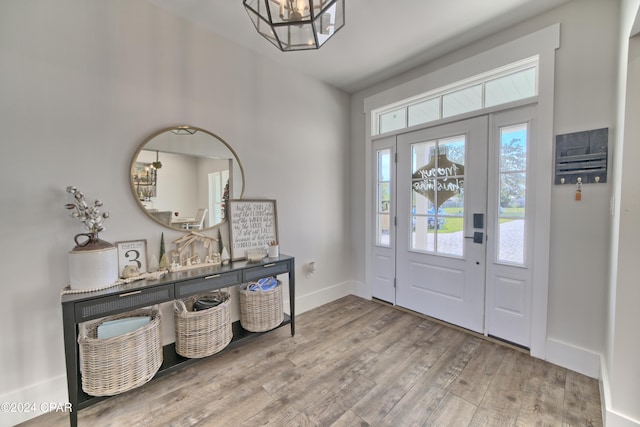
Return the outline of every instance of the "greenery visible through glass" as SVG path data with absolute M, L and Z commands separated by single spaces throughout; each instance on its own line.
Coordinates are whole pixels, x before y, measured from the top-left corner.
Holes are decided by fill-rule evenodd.
M 465 150 L 465 136 L 461 135 L 444 139 L 417 143 L 412 145 L 411 247 L 415 250 L 457 256 L 463 256 L 464 178 Z
M 391 200 L 391 189 L 390 185 L 391 175 L 391 150 L 388 148 L 382 150 L 378 150 L 377 155 L 377 197 L 376 204 L 377 208 L 376 241 L 378 245 L 386 246 L 390 246 Z
M 497 261 L 513 264 L 523 265 L 525 260 L 526 193 L 527 137 L 527 123 L 500 128 L 499 190 L 498 213 L 499 220 L 497 254 Z

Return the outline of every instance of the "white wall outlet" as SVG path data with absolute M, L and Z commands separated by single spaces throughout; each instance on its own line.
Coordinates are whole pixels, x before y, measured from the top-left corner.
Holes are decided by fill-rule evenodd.
M 315 271 L 315 263 L 316 262 L 313 261 L 309 262 L 304 265 L 304 269 L 305 275 L 307 278 L 311 277 Z

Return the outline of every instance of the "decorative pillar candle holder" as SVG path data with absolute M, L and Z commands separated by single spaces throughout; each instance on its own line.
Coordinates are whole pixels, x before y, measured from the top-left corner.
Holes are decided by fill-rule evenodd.
M 277 245 L 271 245 L 269 246 L 268 247 L 268 257 L 272 258 L 279 257 L 279 246 Z

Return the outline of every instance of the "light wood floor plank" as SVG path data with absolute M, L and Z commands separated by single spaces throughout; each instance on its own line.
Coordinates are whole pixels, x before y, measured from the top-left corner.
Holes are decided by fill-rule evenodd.
M 432 344 L 398 356 L 395 363 L 389 364 L 386 374 L 378 379 L 375 386 L 354 406 L 353 411 L 370 424 L 377 425 L 400 402 L 416 383 L 437 361 L 447 349 L 450 344 L 457 336 L 460 340 L 463 334 L 448 328 L 438 327 L 435 334 L 430 335 L 428 342 Z
M 401 419 L 409 425 L 429 425 L 428 421 L 448 391 L 448 388 L 455 379 L 468 363 L 472 354 L 481 342 L 479 338 L 469 337 L 460 331 L 458 336 L 450 344 L 448 348 L 437 361 L 416 383 L 381 422 L 381 425 L 397 426 L 395 419 Z
M 450 388 L 450 392 L 461 398 L 474 404 L 479 405 L 490 385 L 505 355 L 508 350 L 504 347 L 485 341 L 480 344 L 478 348 L 473 354 L 468 364 L 456 379 Z
M 272 403 L 251 417 L 245 420 L 241 425 L 246 427 L 253 426 L 271 426 L 276 427 L 292 425 L 311 426 L 315 425 L 307 416 L 302 414 L 290 406 L 287 398 L 281 399 L 273 399 Z
M 601 410 L 598 383 L 589 378 L 572 371 L 567 371 L 566 379 L 565 398 L 563 406 L 563 425 L 568 426 L 598 426 L 602 424 L 601 415 Z
M 366 328 L 384 316 L 390 309 L 382 306 L 383 310 L 369 310 L 362 312 L 357 317 L 352 314 L 349 317 L 349 321 L 343 322 L 338 319 L 335 321 L 342 326 L 338 327 L 334 326 L 329 328 L 325 328 L 317 332 L 312 340 L 308 344 L 289 356 L 289 357 L 296 365 L 300 366 L 316 364 L 318 360 L 322 358 L 326 351 L 335 351 L 335 345 L 349 337 L 353 345 L 358 345 L 358 339 L 353 334 L 360 334 L 364 328 Z
M 333 303 L 311 310 L 309 316 L 300 316 L 296 317 L 296 328 L 302 332 L 306 329 L 313 328 L 315 337 L 329 331 L 339 329 L 353 320 L 358 318 L 371 311 L 379 309 L 378 305 L 373 304 L 369 301 L 358 298 L 352 298 L 348 296 L 335 301 L 335 308 Z
M 517 425 L 523 427 L 535 425 L 552 425 L 557 420 L 562 418 L 562 404 L 564 396 L 564 389 L 541 381 L 540 378 L 532 378 L 527 387 L 523 395 L 523 402 L 517 420 Z
M 511 391 L 498 388 L 494 389 L 490 387 L 487 392 L 480 406 L 468 426 L 476 427 L 513 426 L 515 425 L 522 406 L 522 401 L 518 400 Z
M 212 411 L 208 418 L 199 422 L 196 426 L 239 426 L 246 420 L 253 417 L 273 404 L 273 398 L 263 389 L 257 386 L 256 388 L 246 389 L 239 393 L 232 399 L 224 398 L 221 405 L 210 406 Z
M 464 426 L 468 425 L 474 414 L 477 409 L 477 406 L 451 393 L 447 393 L 440 403 L 436 410 L 427 422 L 429 426 L 450 427 Z
M 443 352 L 445 347 L 437 343 L 444 343 L 450 333 L 450 329 L 446 328 L 437 337 L 433 336 L 444 328 L 442 326 L 416 318 L 417 323 L 411 323 L 409 328 L 395 344 L 389 347 L 360 368 L 362 373 L 377 383 L 384 383 L 384 377 L 397 377 L 407 370 L 410 365 L 415 365 L 426 371 L 437 359 L 439 352 Z M 410 375 L 420 376 L 417 372 Z M 417 363 L 419 358 L 423 363 Z M 433 351 L 425 351 L 426 348 Z
M 246 426 L 306 427 L 347 426 L 517 426 L 540 425 L 601 426 L 598 381 L 528 356 L 521 351 L 498 344 L 430 319 L 375 302 L 349 296 L 296 316 L 296 336 L 291 338 L 289 328 L 281 328 L 232 350 L 186 367 L 136 389 L 99 403 L 79 412 L 80 427 L 143 426 Z M 49 413 L 24 423 L 25 427 L 68 427 L 68 415 L 59 413 Z
M 285 382 L 278 381 L 274 388 L 274 381 L 267 381 L 263 387 L 277 398 L 288 398 L 291 405 L 302 412 L 308 406 L 322 399 L 324 395 L 328 394 L 343 381 L 345 375 L 352 371 L 354 366 L 358 366 L 376 355 L 372 352 L 363 348 L 341 359 L 335 359 L 310 367 L 297 367 L 292 370 L 294 373 L 292 377 L 283 376 L 283 379 L 290 379 Z
M 511 426 L 516 424 L 519 415 L 524 401 L 524 388 L 532 368 L 530 363 L 531 358 L 523 353 L 509 349 L 505 355 L 474 417 L 471 422 L 471 426 L 487 426 L 506 425 Z
M 565 369 L 539 361 L 533 360 L 531 364 L 532 368 L 523 392 L 523 402 L 520 413 L 517 420 L 517 425 L 522 427 L 534 425 L 552 425 L 557 420 L 562 418 L 563 405 L 565 389 L 566 373 Z
M 319 426 L 332 425 L 358 401 L 360 396 L 370 389 L 374 384 L 371 380 L 353 371 L 347 373 L 340 378 L 338 383 L 331 389 L 327 393 L 323 393 L 320 398 L 316 400 L 311 404 L 304 408 L 304 412 Z
M 396 346 L 398 341 L 402 339 L 406 332 L 413 329 L 416 325 L 420 323 L 420 319 L 416 318 L 412 319 L 403 315 L 399 310 L 391 309 L 386 315 L 357 334 L 356 340 L 359 343 L 366 346 L 373 351 L 377 353 L 382 353 L 387 349 Z
M 348 411 L 343 414 L 341 418 L 337 420 L 333 423 L 331 427 L 369 427 L 369 424 L 367 423 L 351 411 Z

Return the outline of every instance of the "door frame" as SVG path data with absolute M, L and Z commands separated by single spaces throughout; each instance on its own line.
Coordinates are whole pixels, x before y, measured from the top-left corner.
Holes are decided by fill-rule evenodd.
M 537 232 L 533 247 L 530 252 L 532 262 L 530 274 L 531 291 L 530 310 L 531 315 L 530 326 L 530 340 L 529 351 L 532 356 L 545 359 L 546 355 L 548 296 L 548 282 L 550 243 L 550 190 L 552 183 L 552 165 L 551 144 L 545 145 L 540 135 L 548 133 L 543 127 L 545 118 L 539 118 L 542 110 L 538 98 L 507 104 L 494 108 L 481 110 L 450 118 L 438 120 L 423 126 L 417 126 L 398 131 L 392 136 L 371 137 L 368 147 L 369 169 L 372 162 L 373 144 L 381 139 L 394 138 L 397 154 L 397 138 L 401 135 L 423 129 L 440 126 L 481 116 L 489 116 L 489 134 L 492 134 L 494 125 L 491 119 L 492 114 L 522 108 L 533 108 L 536 119 L 532 122 L 531 132 L 534 137 L 530 144 L 530 150 L 528 154 L 528 171 L 533 177 L 534 192 L 529 197 L 535 201 L 529 209 L 533 218 L 530 225 Z M 372 218 L 374 213 L 370 207 L 375 201 L 370 194 L 376 190 L 372 188 L 373 171 L 369 170 L 367 184 L 368 206 L 365 222 L 367 226 L 366 239 L 365 279 L 366 293 L 355 293 L 366 298 L 374 298 L 371 285 L 373 264 L 372 257 L 373 231 Z M 393 250 L 398 250 L 396 241 Z M 392 305 L 397 305 L 395 296 Z M 485 273 L 485 282 L 489 278 Z M 485 284 L 485 302 L 487 292 Z M 489 211 L 485 214 L 489 219 Z M 397 213 L 394 206 L 394 216 Z M 486 229 L 486 234 L 491 231 Z
M 547 27 L 468 57 L 460 61 L 376 92 L 371 90 L 362 103 L 364 123 L 361 140 L 364 145 L 364 182 L 359 190 L 356 185 L 352 191 L 364 191 L 364 227 L 354 230 L 354 236 L 363 235 L 356 239 L 364 243 L 363 258 L 357 259 L 364 270 L 364 282 L 356 283 L 354 292 L 363 297 L 371 299 L 371 262 L 372 198 L 371 144 L 374 139 L 371 124 L 372 110 L 407 99 L 415 95 L 445 86 L 486 71 L 533 56 L 538 55 L 538 94 L 535 98 L 536 112 L 535 135 L 538 142 L 531 155 L 536 161 L 535 187 L 536 191 L 535 219 L 536 243 L 534 250 L 531 335 L 530 355 L 546 360 L 547 346 L 547 316 L 548 306 L 551 197 L 553 166 L 553 140 L 555 52 L 560 46 L 560 24 L 556 23 Z M 516 103 L 491 110 L 498 111 L 527 103 Z M 485 109 L 480 113 L 488 114 L 490 109 Z M 354 225 L 357 218 L 354 213 Z

